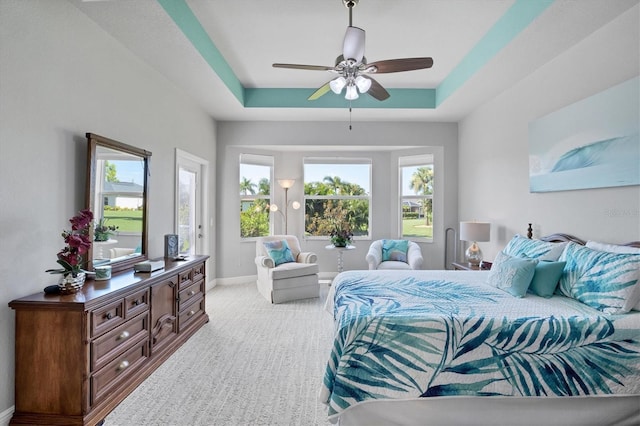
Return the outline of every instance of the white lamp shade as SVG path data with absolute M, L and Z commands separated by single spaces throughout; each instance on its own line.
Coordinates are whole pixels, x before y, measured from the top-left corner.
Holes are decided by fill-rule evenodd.
M 329 85 L 332 91 L 336 94 L 340 94 L 342 90 L 346 85 L 346 79 L 341 76 L 331 81 L 330 80 Z
M 354 100 L 358 98 L 359 96 L 355 85 L 348 85 L 347 88 L 345 96 L 345 99 L 350 100 Z
M 294 210 L 296 210 L 300 209 L 301 205 L 300 202 L 296 201 L 293 201 L 291 205 Z
M 483 242 L 490 241 L 490 223 L 482 222 L 460 222 L 460 240 L 465 241 L 479 242 Z
M 276 204 L 271 204 L 269 208 L 271 212 L 274 212 L 278 211 L 279 208 L 278 207 Z
M 372 83 L 370 79 L 360 75 L 355 79 L 355 83 L 361 94 L 362 93 L 366 93 L 369 89 L 370 88 Z
M 345 60 L 354 59 L 357 64 L 361 63 L 363 56 L 364 58 L 365 42 L 365 31 L 362 29 L 357 27 L 349 26 L 346 31 L 343 44 L 343 56 Z
M 285 189 L 289 189 L 290 188 L 294 185 L 295 181 L 294 179 L 278 179 L 277 181 L 280 186 Z

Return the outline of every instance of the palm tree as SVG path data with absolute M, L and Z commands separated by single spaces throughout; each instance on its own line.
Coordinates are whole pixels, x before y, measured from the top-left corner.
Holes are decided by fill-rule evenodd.
M 327 183 L 327 185 L 331 187 L 336 195 L 343 192 L 341 190 L 344 184 L 340 177 L 336 176 L 333 177 L 329 176 L 325 176 L 323 180 L 323 181 Z
M 241 194 L 245 195 L 249 194 L 254 195 L 256 192 L 256 184 L 252 183 L 251 180 L 244 177 L 242 177 L 242 179 L 240 183 L 240 190 Z
M 433 195 L 433 169 L 430 167 L 419 167 L 412 175 L 409 187 L 417 194 L 426 195 Z M 431 211 L 427 207 L 433 201 L 430 199 L 422 200 L 423 205 L 423 209 Z M 430 217 L 429 213 L 425 211 L 425 224 L 429 227 Z
M 269 195 L 270 193 L 270 183 L 269 179 L 265 178 L 261 178 L 258 184 L 258 193 L 262 195 Z

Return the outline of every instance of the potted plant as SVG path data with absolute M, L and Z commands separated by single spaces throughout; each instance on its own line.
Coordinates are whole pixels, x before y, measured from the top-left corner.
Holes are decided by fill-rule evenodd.
M 353 235 L 350 230 L 346 225 L 344 228 L 335 230 L 330 233 L 330 239 L 332 243 L 335 247 L 346 247 L 351 243 Z
M 92 243 L 89 236 L 90 226 L 93 219 L 93 214 L 89 209 L 85 209 L 78 212 L 77 215 L 70 219 L 71 226 L 71 230 L 63 230 L 62 236 L 66 245 L 57 255 L 57 263 L 62 267 L 57 269 L 49 269 L 45 272 L 62 275 L 59 284 L 58 284 L 62 293 L 72 293 L 78 291 L 84 283 L 85 277 L 85 273 L 81 268 L 83 261 L 83 257 L 91 247 Z
M 106 223 L 108 219 L 104 218 L 100 218 L 96 223 L 94 230 L 94 241 L 101 242 L 108 241 L 113 234 L 117 233 L 118 227 L 113 225 L 107 225 Z

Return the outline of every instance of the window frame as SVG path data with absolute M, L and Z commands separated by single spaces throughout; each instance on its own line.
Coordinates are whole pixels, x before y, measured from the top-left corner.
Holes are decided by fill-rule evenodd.
M 307 200 L 366 200 L 368 203 L 368 213 L 367 234 L 363 235 L 354 235 L 353 240 L 371 240 L 372 216 L 372 201 L 373 185 L 372 176 L 373 162 L 371 158 L 363 157 L 303 157 L 303 205 L 304 223 L 303 238 L 306 240 L 327 241 L 331 238 L 327 235 L 308 235 L 306 225 L 306 210 Z M 364 195 L 310 195 L 306 194 L 304 187 L 308 182 L 305 168 L 307 164 L 319 164 L 328 166 L 340 164 L 343 165 L 360 165 L 365 164 L 369 166 L 368 174 L 369 188 L 368 194 Z
M 242 153 L 239 155 L 238 170 L 238 205 L 241 207 L 239 213 L 242 214 L 242 203 L 246 201 L 250 201 L 254 204 L 256 200 L 266 200 L 266 212 L 269 224 L 268 234 L 265 235 L 242 237 L 242 220 L 239 215 L 239 231 L 238 235 L 241 241 L 246 242 L 254 241 L 261 237 L 274 235 L 274 216 L 269 212 L 269 207 L 272 203 L 274 191 L 274 170 L 275 160 L 274 156 L 270 155 L 247 153 Z M 269 194 L 241 194 L 240 186 L 242 179 L 241 172 L 243 164 L 248 165 L 269 167 Z M 255 184 L 259 185 L 259 181 Z
M 436 181 L 436 156 L 433 152 L 426 154 L 421 154 L 401 156 L 398 157 L 398 198 L 397 202 L 398 222 L 398 234 L 400 238 L 407 239 L 418 242 L 427 242 L 431 243 L 435 241 L 435 219 Z M 424 199 L 431 199 L 431 221 L 432 231 L 431 238 L 419 236 L 405 236 L 403 233 L 403 205 L 404 201 L 416 200 L 420 201 Z M 409 167 L 426 167 L 430 166 L 433 172 L 432 193 L 423 195 L 419 194 L 411 195 L 403 195 L 403 169 Z

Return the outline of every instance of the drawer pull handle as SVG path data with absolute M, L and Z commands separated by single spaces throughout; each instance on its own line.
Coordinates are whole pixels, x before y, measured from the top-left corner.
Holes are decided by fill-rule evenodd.
M 111 319 L 113 318 L 113 314 L 111 312 L 107 312 L 109 313 L 106 313 L 105 317 L 107 318 L 105 319 Z
M 129 363 L 127 360 L 125 360 L 121 362 L 118 367 L 118 371 L 121 371 L 129 367 L 130 364 Z
M 137 298 L 136 301 L 135 299 L 133 303 L 136 307 L 137 306 L 141 303 L 140 302 Z
M 125 331 L 121 333 L 118 339 L 119 340 L 124 340 L 130 337 L 130 333 L 127 331 Z
M 195 295 L 195 291 L 193 290 L 192 289 L 189 293 L 190 297 L 191 296 Z
M 195 314 L 195 311 L 191 310 L 189 313 L 189 316 L 191 316 Z

